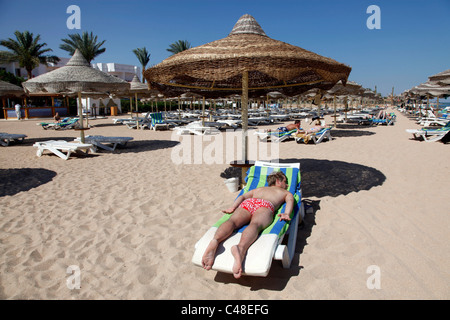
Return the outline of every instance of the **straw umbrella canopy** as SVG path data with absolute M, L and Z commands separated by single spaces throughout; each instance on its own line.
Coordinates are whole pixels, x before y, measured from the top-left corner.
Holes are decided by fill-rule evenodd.
M 26 96 L 25 92 L 22 87 L 15 85 L 5 81 L 0 80 L 0 97 L 2 97 L 3 108 L 4 107 L 6 107 L 6 102 L 7 98 L 18 97 L 18 98 Z
M 226 38 L 214 41 L 179 53 L 146 70 L 144 75 L 151 87 L 155 87 L 168 96 L 176 96 L 187 91 L 194 92 L 208 98 L 214 98 L 223 97 L 238 93 L 242 95 L 243 151 L 244 160 L 246 160 L 246 134 L 248 122 L 247 105 L 249 97 L 259 97 L 273 91 L 277 91 L 287 96 L 294 96 L 316 87 L 327 90 L 340 80 L 345 83 L 350 73 L 351 68 L 330 58 L 324 57 L 296 46 L 269 38 L 254 18 L 247 14 L 239 19 L 230 33 Z
M 429 77 L 429 81 L 439 83 L 445 85 L 450 85 L 450 69 L 441 72 Z
M 136 112 L 138 112 L 137 104 L 138 96 L 141 97 L 149 97 L 153 94 L 159 93 L 154 90 L 150 91 L 147 84 L 142 83 L 136 75 L 135 74 L 130 84 L 130 88 L 128 91 L 129 94 L 134 95 L 135 98 Z M 130 111 L 132 111 L 131 108 L 131 104 L 130 107 Z M 130 101 L 131 103 L 131 98 Z
M 130 86 L 128 82 L 93 68 L 90 65 L 82 55 L 78 49 L 77 49 L 72 57 L 65 66 L 39 76 L 22 83 L 22 85 L 27 93 L 53 93 L 68 94 L 77 93 L 79 102 L 78 103 L 79 112 L 81 127 L 81 140 L 84 144 L 84 137 L 83 118 L 81 98 L 82 92 L 100 92 L 109 93 L 120 92 L 128 90 Z
M 436 97 L 439 106 L 439 97 L 445 97 L 443 98 L 450 96 L 450 84 L 446 84 L 440 80 L 434 81 L 430 80 L 426 82 L 412 88 L 410 91 L 421 96 L 427 96 L 427 109 L 429 106 L 429 97 Z
M 334 114 L 334 127 L 337 127 L 337 114 L 336 97 L 339 96 L 346 96 L 350 94 L 352 94 L 359 91 L 362 87 L 362 86 L 357 83 L 353 81 L 349 81 L 345 84 L 341 81 L 340 81 L 329 90 L 326 92 L 330 95 L 333 96 Z M 347 116 L 347 109 L 345 109 L 345 116 Z
M 176 96 L 187 91 L 195 92 L 208 98 L 223 97 L 242 92 L 243 88 L 242 74 L 248 73 L 248 92 L 250 97 L 259 97 L 273 91 L 277 91 L 287 96 L 294 96 L 313 88 L 318 87 L 328 91 L 339 79 L 345 83 L 352 68 L 331 59 L 319 55 L 296 46 L 272 39 L 267 36 L 254 18 L 249 15 L 244 15 L 238 21 L 228 36 L 222 39 L 183 51 L 146 70 L 144 74 L 151 86 L 156 88 L 171 96 Z
M 428 81 L 426 82 L 414 87 L 410 90 L 414 93 L 422 95 L 426 95 L 434 97 L 442 97 L 449 96 L 450 94 L 450 85 L 442 85 Z
M 10 96 L 19 97 L 25 95 L 25 92 L 23 88 L 19 86 L 15 85 L 5 81 L 0 80 L 0 96 Z
M 3 105 L 4 108 L 6 105 L 6 98 L 11 97 L 20 97 L 25 96 L 25 91 L 20 87 L 11 83 L 0 80 L 0 97 L 2 97 Z

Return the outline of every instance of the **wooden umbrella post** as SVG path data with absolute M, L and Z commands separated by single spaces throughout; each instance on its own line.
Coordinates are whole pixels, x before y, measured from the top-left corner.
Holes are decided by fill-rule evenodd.
M 242 93 L 241 102 L 242 124 L 242 157 L 244 162 L 248 160 L 247 157 L 247 149 L 248 139 L 247 135 L 248 127 L 248 77 L 248 71 L 244 71 L 243 73 L 242 80 Z
M 81 118 L 79 119 L 80 125 L 80 135 L 81 143 L 85 144 L 85 138 L 83 122 L 82 104 L 81 92 L 78 92 L 79 117 Z
M 202 122 L 202 127 L 206 126 L 205 125 L 205 98 L 203 95 L 202 104 L 202 118 L 201 116 L 202 121 L 201 124 Z
M 334 126 L 336 129 L 337 125 L 337 113 L 336 98 L 336 94 L 334 94 L 333 105 L 334 103 Z

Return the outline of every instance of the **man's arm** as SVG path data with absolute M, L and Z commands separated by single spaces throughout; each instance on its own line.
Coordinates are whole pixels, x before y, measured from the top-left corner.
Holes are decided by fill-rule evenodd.
M 294 199 L 293 195 L 289 192 L 287 192 L 285 198 L 285 200 L 286 204 L 284 213 L 281 213 L 277 215 L 280 217 L 280 220 L 288 221 L 292 220 L 290 218 L 290 213 L 292 212 L 294 204 Z
M 222 210 L 222 212 L 231 214 L 232 213 L 236 210 L 241 203 L 246 199 L 252 198 L 253 196 L 253 190 L 251 190 L 237 198 L 231 207 L 225 210 Z

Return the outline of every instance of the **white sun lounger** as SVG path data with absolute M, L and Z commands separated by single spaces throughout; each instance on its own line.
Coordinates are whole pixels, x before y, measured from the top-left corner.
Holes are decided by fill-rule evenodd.
M 288 179 L 288 190 L 294 194 L 295 203 L 290 222 L 280 221 L 277 215 L 284 210 L 284 204 L 274 215 L 274 220 L 272 224 L 262 232 L 258 238 L 249 248 L 246 256 L 243 262 L 243 275 L 264 277 L 268 275 L 273 260 L 281 260 L 284 268 L 290 268 L 291 263 L 295 252 L 295 246 L 297 239 L 298 226 L 300 219 L 304 217 L 304 209 L 301 201 L 300 180 L 300 163 L 287 164 L 264 162 L 257 161 L 254 166 L 250 168 L 247 177 L 247 183 L 244 189 L 242 189 L 238 196 L 252 189 L 262 186 L 267 185 L 267 175 L 276 170 L 280 170 L 284 172 Z M 214 262 L 212 270 L 228 273 L 233 273 L 232 269 L 234 261 L 230 248 L 238 244 L 242 233 L 246 225 L 234 233 L 217 248 Z M 202 267 L 202 258 L 206 248 L 210 242 L 219 226 L 231 216 L 226 213 L 215 225 L 211 227 L 195 245 L 195 251 L 192 260 L 194 265 Z M 287 233 L 289 234 L 288 240 L 286 245 L 282 244 L 282 240 Z
M 27 137 L 25 134 L 14 134 L 4 133 L 0 133 L 0 145 L 5 146 L 9 146 L 11 142 L 23 142 L 24 138 Z
M 37 153 L 38 157 L 42 156 L 43 152 L 46 150 L 50 151 L 56 155 L 64 160 L 67 160 L 73 152 L 83 154 L 87 154 L 88 152 L 93 146 L 92 144 L 70 142 L 63 140 L 48 140 L 50 141 L 37 142 L 32 146 L 38 148 Z
M 216 127 L 212 126 L 202 126 L 202 122 L 200 121 L 195 121 L 185 126 L 175 128 L 177 135 L 189 134 L 202 135 L 206 135 L 216 133 L 220 132 L 219 131 Z
M 438 141 L 440 140 L 450 132 L 450 121 L 446 121 L 448 122 L 443 127 L 435 129 L 406 129 L 406 132 L 413 134 L 414 138 L 415 139 L 419 140 L 423 140 L 427 142 L 433 142 Z
M 91 149 L 91 152 L 97 152 L 97 148 L 103 149 L 109 151 L 113 151 L 115 150 L 117 146 L 125 146 L 128 142 L 129 141 L 133 140 L 133 137 L 113 137 L 97 135 L 89 135 L 85 137 L 85 143 L 88 143 L 93 145 Z M 74 140 L 80 142 L 80 138 L 77 138 Z

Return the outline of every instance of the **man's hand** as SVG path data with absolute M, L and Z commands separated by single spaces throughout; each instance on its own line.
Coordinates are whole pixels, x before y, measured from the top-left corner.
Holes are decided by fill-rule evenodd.
M 222 210 L 223 213 L 231 214 L 232 213 L 235 211 L 235 208 L 231 207 L 225 210 Z
M 280 217 L 280 221 L 289 221 L 291 220 L 289 214 L 283 213 L 277 215 Z

